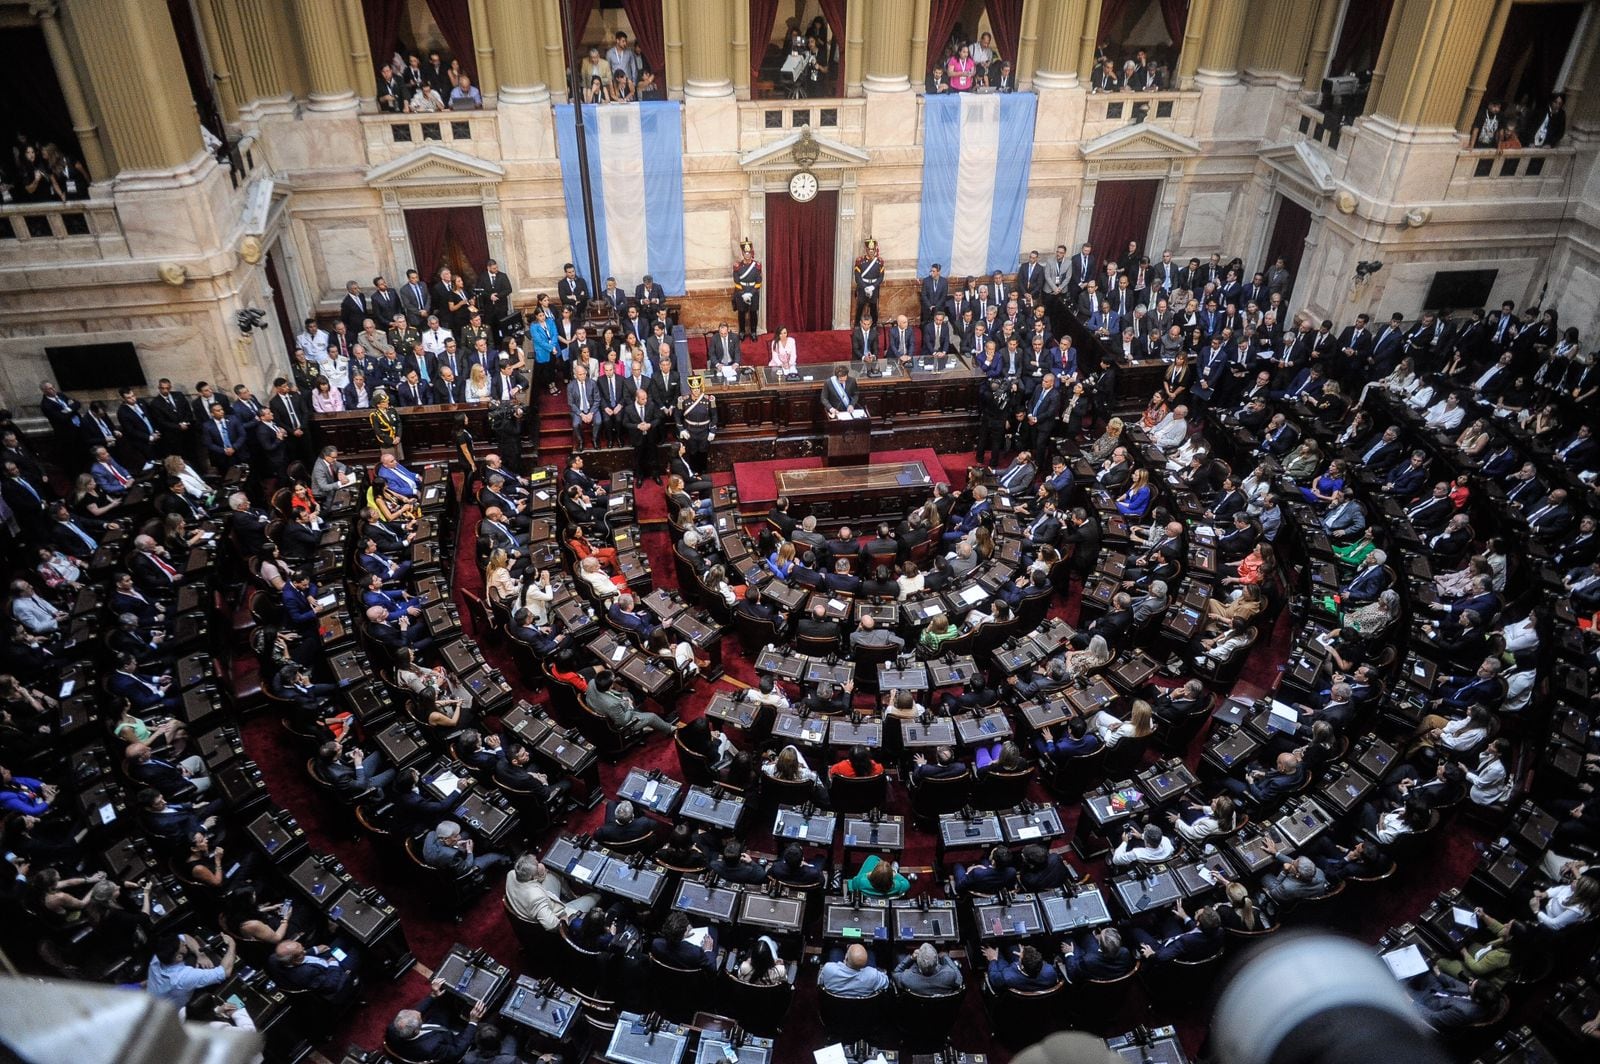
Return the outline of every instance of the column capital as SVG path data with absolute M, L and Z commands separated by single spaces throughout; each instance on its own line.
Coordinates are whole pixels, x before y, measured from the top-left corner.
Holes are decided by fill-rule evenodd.
M 58 0 L 30 0 L 28 7 L 29 14 L 34 18 L 40 20 L 57 18 L 59 5 Z

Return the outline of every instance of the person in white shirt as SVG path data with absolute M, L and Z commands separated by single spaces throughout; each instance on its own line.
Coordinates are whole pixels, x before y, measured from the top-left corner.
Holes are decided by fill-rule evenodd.
M 1530 908 L 1542 928 L 1555 931 L 1589 919 L 1600 905 L 1600 879 L 1592 874 L 1579 875 L 1572 883 L 1563 883 L 1544 891 L 1536 891 L 1530 902 Z
M 1537 629 L 1537 614 L 1531 611 L 1524 619 L 1512 622 L 1504 626 L 1502 633 L 1505 644 L 1505 650 L 1515 655 L 1527 653 L 1537 649 L 1540 640 Z
M 1424 419 L 1426 426 L 1434 431 L 1453 431 L 1459 427 L 1465 416 L 1465 410 L 1461 407 L 1457 395 L 1451 394 L 1429 408 Z
M 37 594 L 27 580 L 15 580 L 11 586 L 12 599 L 11 614 L 30 634 L 38 636 L 52 636 L 58 631 L 59 623 L 67 617 L 66 613 L 57 609 Z
M 594 893 L 577 896 L 561 878 L 548 870 L 539 858 L 531 854 L 524 854 L 507 877 L 505 889 L 506 905 L 514 916 L 527 922 L 536 923 L 546 931 L 555 932 L 561 924 L 591 911 L 600 901 L 599 895 Z
M 1497 739 L 1481 753 L 1476 767 L 1466 771 L 1466 778 L 1469 784 L 1469 799 L 1477 805 L 1495 805 L 1506 801 L 1511 795 L 1514 788 L 1507 767 L 1511 749 L 1508 740 Z
M 1110 861 L 1113 866 L 1126 866 L 1138 863 L 1160 863 L 1170 858 L 1177 848 L 1171 839 L 1166 837 L 1157 825 L 1149 824 L 1140 832 L 1131 826 L 1126 829 L 1119 845 L 1111 854 Z
M 528 582 L 522 593 L 521 606 L 529 610 L 536 625 L 543 626 L 550 624 L 550 610 L 555 597 L 548 571 L 540 571 L 535 579 Z
M 1418 377 L 1412 388 L 1404 397 L 1405 404 L 1415 411 L 1420 412 L 1427 410 L 1434 400 L 1435 392 L 1433 386 L 1422 379 Z
M 319 329 L 315 318 L 306 318 L 304 324 L 306 329 L 296 339 L 296 344 L 303 349 L 309 359 L 318 363 L 326 363 L 328 359 L 328 334 Z
M 1164 417 L 1151 431 L 1150 435 L 1153 442 L 1164 451 L 1170 452 L 1181 446 L 1188 437 L 1187 410 L 1186 405 L 1179 405 Z
M 350 368 L 354 359 L 361 357 L 363 353 L 363 346 L 355 343 L 351 348 L 351 357 L 339 357 L 335 351 L 326 363 L 322 364 L 320 368 L 333 389 L 340 392 L 348 385 Z
M 441 327 L 437 316 L 429 316 L 427 325 L 421 336 L 421 343 L 425 352 L 436 356 L 444 352 L 447 344 L 453 337 L 451 331 Z
M 592 556 L 581 560 L 578 574 L 591 588 L 597 598 L 603 600 L 618 595 L 620 590 L 601 566 L 600 559 Z

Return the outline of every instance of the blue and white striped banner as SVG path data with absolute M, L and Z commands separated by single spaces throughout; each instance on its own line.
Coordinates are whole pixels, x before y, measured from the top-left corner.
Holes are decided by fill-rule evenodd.
M 594 211 L 600 277 L 588 278 L 591 293 L 602 292 L 606 276 L 616 276 L 619 288 L 631 295 L 647 272 L 671 296 L 685 293 L 684 207 L 682 165 L 682 112 L 678 101 L 651 101 L 638 103 L 582 106 L 583 118 Z M 574 261 L 581 275 L 587 271 L 588 256 L 572 104 L 555 107 L 564 196 Z
M 925 276 L 933 263 L 940 263 L 953 284 L 966 275 L 985 276 L 998 269 L 1011 274 L 1018 267 L 1023 216 L 1029 178 L 1038 97 L 1030 93 L 963 93 L 925 96 L 924 162 L 918 272 Z

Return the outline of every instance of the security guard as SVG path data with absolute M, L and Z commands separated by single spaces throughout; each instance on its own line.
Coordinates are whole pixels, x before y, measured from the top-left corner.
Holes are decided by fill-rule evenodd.
M 704 391 L 703 378 L 697 376 L 690 378 L 690 395 L 678 397 L 675 409 L 675 418 L 679 439 L 684 442 L 693 463 L 700 468 L 708 468 L 709 441 L 714 440 L 718 424 L 715 397 Z
M 876 324 L 879 317 L 878 305 L 884 274 L 884 265 L 879 255 L 878 245 L 874 238 L 868 237 L 865 242 L 866 254 L 856 260 L 854 268 L 857 295 L 854 316 L 859 321 L 864 309 L 869 310 L 872 323 Z
M 733 266 L 733 276 L 735 287 L 732 302 L 738 316 L 738 330 L 741 338 L 755 340 L 758 330 L 760 291 L 762 284 L 762 266 L 754 259 L 752 243 L 748 237 L 741 242 L 742 259 Z

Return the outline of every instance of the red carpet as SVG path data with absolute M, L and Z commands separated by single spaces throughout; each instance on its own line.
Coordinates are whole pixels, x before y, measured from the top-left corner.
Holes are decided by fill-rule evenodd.
M 765 508 L 778 498 L 777 473 L 785 471 L 825 467 L 826 461 L 821 457 L 799 458 L 737 463 L 734 472 L 735 483 L 738 489 L 741 506 L 746 513 Z M 933 483 L 950 483 L 946 468 L 938 453 L 930 449 L 915 449 L 878 452 L 872 452 L 869 458 L 870 465 L 903 462 L 921 462 Z
M 305 777 L 303 753 L 288 743 L 276 720 L 264 715 L 247 720 L 243 730 L 247 753 L 258 762 L 273 798 L 297 817 L 315 851 L 335 854 L 359 882 L 378 887 L 399 912 L 412 950 L 421 963 L 433 967 L 455 941 L 480 947 L 516 971 L 524 970 L 517 943 L 504 922 L 498 886 L 458 924 L 450 921 L 397 864 L 389 862 L 369 841 L 340 835 L 326 797 L 313 790 Z M 1478 861 L 1474 845 L 1484 840 L 1481 832 L 1458 821 L 1379 891 L 1364 894 L 1357 905 L 1346 905 L 1331 916 L 1332 926 L 1369 943 L 1395 923 L 1412 918 L 1439 890 L 1462 884 Z M 426 992 L 425 980 L 414 971 L 395 983 L 368 986 L 366 1003 L 322 1050 L 336 1060 L 348 1044 L 376 1049 L 391 1017 Z M 824 1041 L 816 1010 L 815 968 L 802 968 L 796 995 L 775 1059 L 783 1064 L 807 1064 Z M 1286 612 L 1252 651 L 1235 690 L 1250 697 L 1273 687 L 1291 642 L 1291 622 Z M 1005 1064 L 1012 1055 L 995 1040 L 970 976 L 954 1038 L 956 1048 L 990 1053 L 990 1061 Z M 1133 1022 L 1176 1025 L 1191 1057 L 1197 1054 L 1206 1031 L 1207 1003 L 1194 999 L 1145 1008 Z M 670 741 L 654 740 L 621 765 L 601 765 L 601 781 L 610 794 L 631 765 L 680 775 Z M 669 539 L 663 531 L 644 531 L 641 541 L 661 586 L 674 584 Z M 521 688 L 511 658 L 497 641 L 480 642 L 485 657 L 504 672 L 520 695 L 536 703 L 548 700 L 544 691 Z M 757 678 L 731 633 L 722 642 L 728 680 L 752 684 Z M 464 539 L 456 564 L 456 592 L 482 590 L 469 539 Z M 925 832 L 913 832 L 901 862 L 908 868 L 929 867 L 934 859 L 933 839 Z M 714 685 L 701 681 L 680 705 L 687 720 L 700 715 Z M 1077 587 L 1051 613 L 1074 623 L 1080 614 Z M 599 809 L 570 822 L 567 831 L 590 831 L 601 821 Z M 891 787 L 890 813 L 910 811 L 903 786 Z M 771 836 L 759 830 L 747 840 L 752 849 L 771 851 Z M 934 876 L 923 875 L 916 891 L 941 894 Z M 945 455 L 943 464 L 964 470 L 970 455 Z M 1069 834 L 1077 822 L 1078 806 L 1062 807 Z M 649 495 L 659 500 L 661 490 L 647 484 L 640 493 L 641 512 Z M 470 505 L 462 515 L 461 527 L 471 528 L 478 515 Z M 1186 753 L 1191 768 L 1198 763 L 1200 741 Z M 1105 869 L 1098 861 L 1083 870 L 1098 878 Z M 1041 788 L 1035 788 L 1034 801 L 1050 800 Z M 1136 1004 L 1144 1002 L 1143 991 L 1135 991 Z

